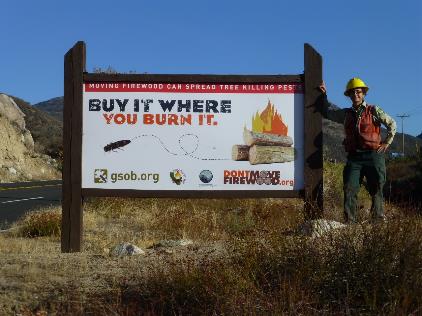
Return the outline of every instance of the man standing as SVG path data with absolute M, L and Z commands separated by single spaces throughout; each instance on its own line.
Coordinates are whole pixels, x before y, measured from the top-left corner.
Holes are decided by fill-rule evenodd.
M 353 107 L 346 109 L 344 125 L 345 133 L 345 137 L 343 144 L 347 153 L 347 163 L 343 170 L 344 208 L 344 214 L 346 222 L 355 223 L 357 219 L 357 198 L 360 186 L 364 177 L 366 177 L 368 191 L 372 198 L 372 204 L 371 209 L 372 217 L 375 221 L 384 219 L 384 212 L 383 189 L 386 179 L 386 171 L 384 154 L 393 140 L 396 130 L 396 122 L 379 107 L 375 105 L 366 104 L 365 97 L 369 89 L 365 83 L 359 78 L 353 78 L 347 83 L 344 95 L 350 97 Z M 380 126 L 382 123 L 387 129 L 387 135 L 384 141 L 381 141 Z M 320 87 L 321 91 L 325 94 L 326 90 L 324 82 Z

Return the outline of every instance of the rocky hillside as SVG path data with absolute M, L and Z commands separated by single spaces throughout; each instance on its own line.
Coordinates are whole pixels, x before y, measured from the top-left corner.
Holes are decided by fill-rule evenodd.
M 58 167 L 58 163 L 53 159 L 46 155 L 36 152 L 36 147 L 31 133 L 26 122 L 26 119 L 30 120 L 23 111 L 12 98 L 4 94 L 0 94 L 0 166 L 0 182 L 11 182 L 18 181 L 56 179 L 61 177 Z
M 323 149 L 324 159 L 336 161 L 346 161 L 346 155 L 343 148 L 342 142 L 344 138 L 344 130 L 342 124 L 323 118 Z
M 31 133 L 33 137 L 35 145 L 35 151 L 44 154 L 51 156 L 53 158 L 60 158 L 62 150 L 62 141 L 63 129 L 62 116 L 59 120 L 51 116 L 49 112 L 30 105 L 30 104 L 23 100 L 13 96 L 11 97 L 16 103 L 26 116 L 25 119 L 27 128 Z M 60 109 L 64 109 L 62 105 Z

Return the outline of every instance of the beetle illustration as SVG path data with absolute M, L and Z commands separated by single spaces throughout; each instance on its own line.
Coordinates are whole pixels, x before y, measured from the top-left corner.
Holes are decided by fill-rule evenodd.
M 118 140 L 120 141 L 112 142 L 110 143 L 105 146 L 104 147 L 104 151 L 107 152 L 113 151 L 113 152 L 117 149 L 118 149 L 127 145 L 132 142 L 129 140 Z

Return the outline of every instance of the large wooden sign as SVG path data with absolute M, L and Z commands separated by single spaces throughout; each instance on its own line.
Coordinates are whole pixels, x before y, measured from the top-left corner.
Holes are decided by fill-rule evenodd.
M 309 45 L 305 44 L 305 73 L 297 75 L 230 76 L 226 75 L 173 75 L 93 74 L 85 72 L 85 43 L 79 41 L 65 56 L 64 150 L 63 189 L 62 252 L 80 251 L 82 239 L 82 199 L 87 196 L 155 197 L 195 198 L 262 197 L 303 197 L 308 214 L 322 211 L 322 146 L 320 94 L 317 88 L 322 79 L 322 59 Z

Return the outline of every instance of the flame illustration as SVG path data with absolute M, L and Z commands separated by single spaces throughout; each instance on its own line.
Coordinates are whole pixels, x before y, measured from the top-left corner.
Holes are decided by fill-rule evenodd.
M 265 108 L 260 115 L 258 111 L 253 117 L 252 120 L 252 131 L 256 132 L 272 134 L 287 136 L 288 131 L 288 127 L 284 124 L 281 115 L 277 111 L 269 99 L 266 109 Z

